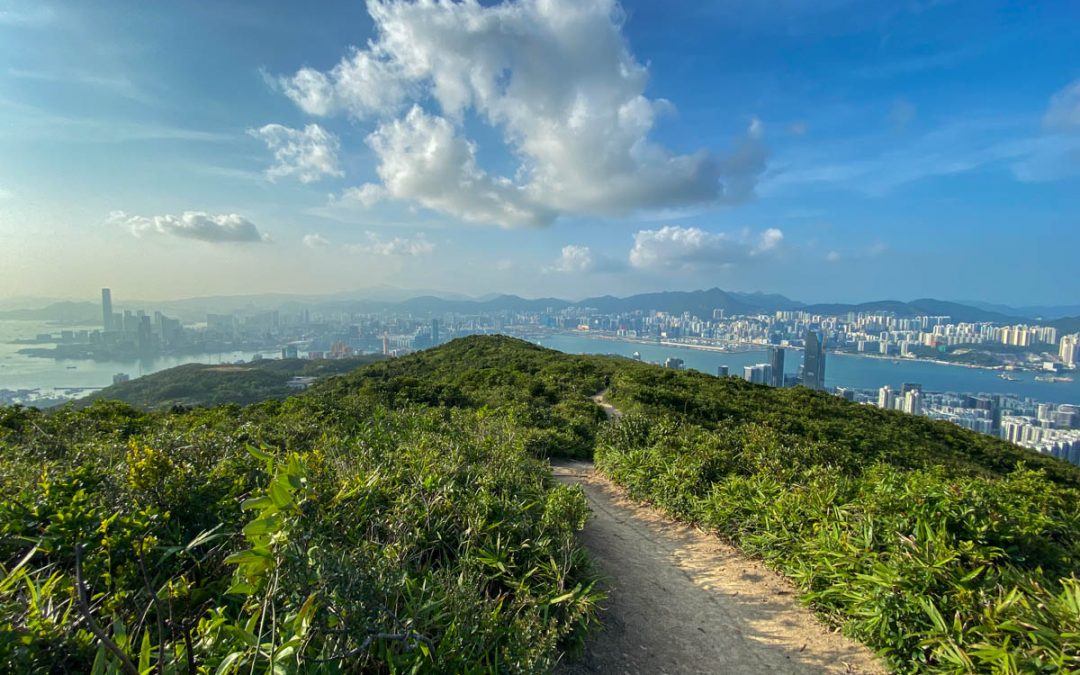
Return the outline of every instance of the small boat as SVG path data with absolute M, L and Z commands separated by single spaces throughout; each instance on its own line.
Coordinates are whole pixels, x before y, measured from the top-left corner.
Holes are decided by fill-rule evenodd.
M 1067 376 L 1039 375 L 1034 378 L 1034 380 L 1042 382 L 1058 382 L 1056 383 L 1072 382 L 1074 378 Z
M 1018 381 L 1019 378 L 1008 373 L 1002 373 L 998 375 L 1000 379 L 1008 381 Z
M 68 369 L 69 369 L 73 370 L 78 368 L 76 367 L 78 366 L 70 365 L 65 367 Z

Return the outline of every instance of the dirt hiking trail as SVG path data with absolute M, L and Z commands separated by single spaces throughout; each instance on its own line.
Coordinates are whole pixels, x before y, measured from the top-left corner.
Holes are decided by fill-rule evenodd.
M 568 675 L 591 673 L 639 674 L 728 673 L 733 675 L 807 673 L 883 673 L 888 672 L 867 648 L 826 627 L 798 602 L 796 590 L 789 582 L 715 537 L 696 528 L 669 519 L 656 510 L 629 500 L 622 490 L 594 471 L 591 462 L 559 461 L 552 464 L 558 481 L 582 485 L 593 512 L 580 537 L 605 579 L 609 597 L 603 604 L 603 628 L 590 634 L 583 657 L 562 663 L 555 672 Z M 612 418 L 620 413 L 600 396 L 594 398 Z

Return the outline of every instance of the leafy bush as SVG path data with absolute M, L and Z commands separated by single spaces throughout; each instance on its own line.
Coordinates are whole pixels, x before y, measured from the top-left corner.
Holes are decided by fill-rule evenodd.
M 630 416 L 603 432 L 596 451 L 597 467 L 627 488 L 632 496 L 653 502 L 674 515 L 707 526 L 794 580 L 807 603 L 884 656 L 897 670 L 908 672 L 1071 672 L 1080 668 L 1080 609 L 1076 571 L 1080 555 L 1080 491 L 1054 484 L 1044 473 L 1019 466 L 1003 475 L 942 465 L 908 468 L 906 460 L 894 465 L 872 454 L 860 461 L 830 444 L 789 436 L 756 421 L 714 430 L 673 418 Z
M 0 440 L 0 464 L 5 474 L 35 479 L 3 488 L 0 515 L 0 667 L 9 672 L 124 672 L 128 665 L 141 672 L 362 671 L 475 672 L 547 672 L 593 618 L 597 598 L 588 564 L 574 537 L 588 512 L 581 489 L 549 485 L 549 469 L 526 450 L 530 427 L 516 416 L 488 410 L 390 409 L 366 402 L 303 397 L 259 406 L 144 415 L 113 405 L 117 425 L 129 434 L 82 432 L 101 422 L 102 408 L 48 416 L 26 411 L 6 412 L 16 428 Z M 34 441 L 40 433 L 71 440 L 66 455 L 43 458 Z M 26 419 L 40 431 L 23 434 Z

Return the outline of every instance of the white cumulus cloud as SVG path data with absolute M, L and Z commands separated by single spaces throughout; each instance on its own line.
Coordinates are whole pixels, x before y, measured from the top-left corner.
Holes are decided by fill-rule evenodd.
M 400 199 L 413 200 L 430 209 L 451 214 L 469 222 L 501 224 L 505 226 L 546 224 L 553 218 L 552 212 L 531 201 L 525 191 L 505 178 L 487 174 L 477 166 L 475 145 L 460 136 L 446 118 L 426 114 L 419 106 L 414 106 L 404 118 L 383 125 L 369 137 L 369 143 L 380 159 L 378 171 L 390 196 Z
M 311 233 L 305 235 L 302 240 L 304 246 L 313 249 L 323 248 L 329 246 L 330 244 L 329 240 L 317 233 Z
M 553 265 L 546 267 L 544 271 L 567 273 L 586 273 L 594 270 L 596 263 L 592 251 L 589 246 L 573 245 L 567 245 L 562 248 L 560 256 Z
M 141 237 L 147 235 L 168 235 L 214 243 L 257 243 L 270 241 L 269 236 L 260 232 L 251 221 L 237 214 L 227 214 L 213 215 L 203 212 L 187 211 L 178 216 L 174 215 L 146 216 L 130 215 L 122 211 L 115 211 L 110 214 L 109 221 L 127 228 L 136 236 Z
M 665 226 L 656 230 L 640 230 L 634 234 L 634 245 L 629 254 L 630 265 L 639 269 L 664 270 L 688 270 L 727 266 L 777 251 L 783 240 L 783 233 L 778 229 L 770 228 L 757 237 L 746 235 L 734 236 L 721 232 L 715 233 L 694 227 Z
M 674 108 L 667 100 L 646 98 L 647 68 L 636 60 L 622 32 L 624 14 L 616 0 L 509 0 L 486 7 L 477 2 L 370 0 L 368 6 L 377 34 L 364 49 L 355 49 L 327 73 L 306 67 L 277 81 L 285 94 L 311 115 L 347 114 L 358 120 L 377 119 L 377 127 L 368 140 L 379 160 L 378 172 L 390 196 L 470 221 L 510 226 L 547 224 L 562 214 L 619 215 L 638 210 L 667 208 L 699 203 L 732 202 L 748 199 L 766 163 L 759 122 L 755 121 L 730 155 L 724 157 L 705 150 L 680 156 L 649 139 L 658 118 Z M 464 134 L 466 112 L 497 130 L 517 164 L 512 176 L 493 175 L 478 166 L 476 147 Z M 438 112 L 419 109 L 419 104 L 437 106 Z
M 349 252 L 354 254 L 391 257 L 414 257 L 428 254 L 434 251 L 434 245 L 426 239 L 423 232 L 412 238 L 406 237 L 396 237 L 389 239 L 383 239 L 373 232 L 368 231 L 366 235 L 366 243 L 352 244 L 346 247 Z
M 311 183 L 325 176 L 344 176 L 339 164 L 340 144 L 336 136 L 316 124 L 307 124 L 304 129 L 294 129 L 278 124 L 268 124 L 258 129 L 252 129 L 247 132 L 252 136 L 261 139 L 274 154 L 275 164 L 266 171 L 266 176 L 272 180 L 283 177 L 294 176 L 303 183 Z

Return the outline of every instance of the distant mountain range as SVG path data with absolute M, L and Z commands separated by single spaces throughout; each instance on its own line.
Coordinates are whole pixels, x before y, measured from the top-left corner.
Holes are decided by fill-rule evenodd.
M 1025 323 L 1035 321 L 1035 310 L 1043 310 L 1041 323 L 1057 326 L 1062 332 L 1080 332 L 1080 306 L 1036 307 L 1019 308 L 985 303 L 961 303 L 926 298 L 909 301 L 885 300 L 854 304 L 840 303 L 807 304 L 776 294 L 731 292 L 716 288 L 706 290 L 653 292 L 622 297 L 607 295 L 573 301 L 556 298 L 525 298 L 515 295 L 489 295 L 476 299 L 454 294 L 428 292 L 413 296 L 399 289 L 382 288 L 332 295 L 300 295 L 270 294 L 251 296 L 220 296 L 148 303 L 116 303 L 118 309 L 140 306 L 175 314 L 188 321 L 203 320 L 206 313 L 230 313 L 237 310 L 256 311 L 282 310 L 294 312 L 309 309 L 320 311 L 361 312 L 393 311 L 422 316 L 450 313 L 477 314 L 511 311 L 559 310 L 571 307 L 591 308 L 603 313 L 642 311 L 661 311 L 673 314 L 687 313 L 709 319 L 715 310 L 723 310 L 726 316 L 798 310 L 819 314 L 841 315 L 852 312 L 892 312 L 899 316 L 946 315 L 959 322 Z M 100 307 L 97 303 L 63 301 L 37 309 L 20 308 L 0 312 L 0 319 L 11 319 L 93 323 L 100 320 Z M 1061 313 L 1075 310 L 1076 317 Z

